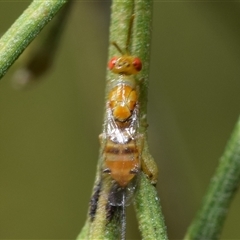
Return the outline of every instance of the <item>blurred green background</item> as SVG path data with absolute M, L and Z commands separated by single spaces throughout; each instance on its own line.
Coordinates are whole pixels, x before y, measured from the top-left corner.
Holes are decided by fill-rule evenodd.
M 74 239 L 82 228 L 87 214 L 87 210 L 93 184 L 99 147 L 98 136 L 102 129 L 106 64 L 107 58 L 110 3 L 103 1 L 95 2 L 75 1 L 51 72 L 43 77 L 38 85 L 27 91 L 16 91 L 11 85 L 12 70 L 0 81 L 0 239 Z M 160 197 L 170 239 L 181 239 L 200 205 L 202 197 L 239 115 L 240 103 L 240 3 L 235 2 L 193 1 L 154 1 L 154 9 L 148 115 L 149 129 L 149 143 L 151 151 L 157 162 L 160 169 L 158 187 Z M 29 4 L 30 1 L 0 2 L 0 33 L 4 33 Z M 240 239 L 239 221 L 240 205 L 240 195 L 238 192 L 231 206 L 221 239 Z M 133 210 L 129 206 L 128 219 L 128 239 L 140 239 L 138 233 Z

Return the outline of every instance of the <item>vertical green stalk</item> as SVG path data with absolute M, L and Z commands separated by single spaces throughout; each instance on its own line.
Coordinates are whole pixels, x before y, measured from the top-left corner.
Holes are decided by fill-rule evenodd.
M 240 183 L 240 117 L 231 136 L 231 137 L 226 147 L 225 151 L 223 155 L 220 159 L 219 165 L 212 179 L 206 194 L 203 201 L 202 205 L 196 217 L 190 226 L 185 237 L 185 240 L 198 239 L 219 239 L 222 229 L 224 222 L 226 218 L 231 201 Z
M 54 16 L 67 0 L 48 0 L 44 1 L 34 0 L 31 4 L 4 35 L 0 40 L 0 79 L 4 76 L 8 69 L 31 42 L 43 28 Z
M 136 15 L 136 23 L 133 34 L 132 53 L 142 59 L 143 64 L 143 68 L 138 76 L 140 83 L 140 114 L 141 118 L 140 122 L 141 126 L 141 131 L 145 137 L 145 141 L 142 156 L 144 160 L 148 164 L 148 168 L 156 168 L 155 163 L 148 149 L 147 138 L 147 104 L 148 94 L 150 58 L 150 48 L 152 24 L 152 0 L 147 0 L 143 1 L 135 1 L 135 7 L 134 11 Z M 161 210 L 160 201 L 157 195 L 156 188 L 151 183 L 144 173 L 142 174 L 139 186 L 139 190 L 135 199 L 135 205 L 136 213 L 139 223 L 139 227 L 143 239 L 168 239 L 163 215 Z M 152 182 L 156 182 L 155 178 Z
M 140 88 L 140 100 L 139 98 L 140 106 L 140 113 L 141 119 L 140 123 L 141 127 L 141 131 L 144 133 L 146 132 L 147 124 L 146 114 L 147 114 L 148 90 L 149 81 L 150 53 L 151 34 L 152 30 L 152 15 L 153 9 L 152 5 L 153 1 L 152 0 L 136 1 L 135 2 L 135 7 L 134 11 L 136 15 L 136 19 L 135 26 L 133 30 L 132 50 L 132 54 L 138 56 L 142 60 L 143 66 L 142 70 L 138 75 L 139 82 Z

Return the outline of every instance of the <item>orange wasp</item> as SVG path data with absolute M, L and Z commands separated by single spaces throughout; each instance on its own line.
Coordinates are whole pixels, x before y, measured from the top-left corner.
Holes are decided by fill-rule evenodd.
M 101 179 L 96 187 L 90 203 L 90 214 L 92 221 L 95 217 L 99 197 L 102 193 L 107 195 L 108 201 L 106 208 L 108 221 L 113 217 L 115 211 L 121 209 L 121 239 L 125 239 L 126 221 L 125 209 L 135 192 L 137 186 L 138 178 L 141 168 L 149 177 L 154 176 L 154 184 L 157 174 L 157 168 L 151 163 L 149 170 L 145 162 L 141 166 L 142 158 L 142 151 L 144 138 L 143 134 L 139 133 L 139 86 L 135 76 L 142 70 L 142 63 L 139 58 L 131 55 L 128 49 L 133 21 L 134 16 L 131 17 L 125 52 L 120 48 L 116 42 L 111 43 L 120 51 L 121 56 L 111 58 L 108 64 L 109 69 L 112 73 L 116 74 L 114 79 L 109 82 L 109 90 L 107 98 L 106 113 L 103 132 L 99 137 L 102 149 Z M 105 189 L 111 189 L 105 191 L 104 183 L 111 184 Z M 105 181 L 106 178 L 111 181 Z M 149 171 L 154 169 L 154 172 Z
M 103 174 L 109 174 L 113 182 L 108 198 L 108 205 L 115 207 L 121 207 L 121 239 L 125 239 L 126 225 L 126 219 L 125 208 L 130 202 L 131 198 L 135 192 L 137 184 L 137 177 L 141 167 L 141 153 L 142 147 L 140 143 L 142 139 L 142 135 L 138 133 L 139 123 L 139 113 L 138 115 L 139 105 L 138 100 L 139 94 L 138 87 L 134 76 L 142 69 L 142 64 L 140 59 L 129 54 L 127 47 L 125 54 L 121 49 L 115 42 L 113 44 L 123 56 L 113 57 L 109 62 L 108 66 L 110 70 L 118 76 L 110 82 L 110 89 L 106 109 L 106 117 L 103 134 L 100 135 L 100 140 L 103 147 L 103 163 L 102 170 Z
M 110 90 L 108 96 L 108 100 L 106 108 L 106 121 L 105 121 L 103 134 L 100 135 L 101 144 L 103 144 L 103 173 L 109 174 L 114 181 L 115 185 L 110 193 L 109 202 L 111 206 L 125 206 L 134 192 L 136 187 L 136 181 L 132 181 L 140 171 L 141 165 L 141 134 L 138 133 L 139 121 L 138 111 L 139 107 L 138 99 L 139 95 L 137 84 L 134 76 L 142 70 L 142 64 L 140 59 L 129 54 L 128 48 L 129 36 L 128 37 L 126 50 L 124 53 L 121 49 L 114 41 L 113 44 L 121 54 L 121 56 L 112 58 L 109 62 L 108 67 L 113 73 L 118 74 L 116 78 L 110 81 Z M 133 17 L 131 20 L 129 34 L 130 35 Z

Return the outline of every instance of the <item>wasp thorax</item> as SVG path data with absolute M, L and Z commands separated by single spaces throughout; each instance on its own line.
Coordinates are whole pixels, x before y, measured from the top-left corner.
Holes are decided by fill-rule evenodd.
M 114 73 L 121 74 L 129 75 L 136 74 L 142 69 L 142 64 L 140 59 L 132 56 L 126 55 L 124 55 L 120 57 L 114 57 L 110 60 L 108 65 L 110 70 Z

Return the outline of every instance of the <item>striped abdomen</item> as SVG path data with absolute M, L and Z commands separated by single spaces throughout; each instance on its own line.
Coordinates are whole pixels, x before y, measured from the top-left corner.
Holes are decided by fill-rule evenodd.
M 104 157 L 105 167 L 104 172 L 109 173 L 113 179 L 117 182 L 119 186 L 124 187 L 126 187 L 128 184 L 140 170 L 140 158 L 138 149 L 136 145 L 136 141 L 135 140 L 131 140 L 127 143 L 123 144 L 116 143 L 108 139 L 105 146 L 104 153 Z

